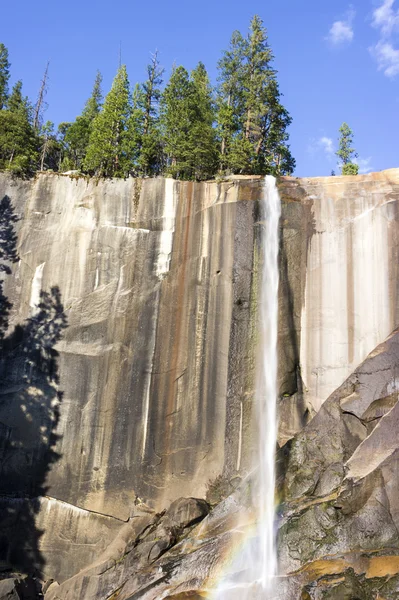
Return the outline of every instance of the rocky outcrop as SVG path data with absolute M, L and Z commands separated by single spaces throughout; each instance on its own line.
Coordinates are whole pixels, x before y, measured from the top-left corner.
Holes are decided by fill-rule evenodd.
M 168 510 L 163 513 L 155 515 L 141 511 L 141 515 L 137 514 L 123 529 L 114 542 L 107 550 L 95 563 L 61 585 L 54 583 L 45 595 L 48 600 L 72 600 L 78 598 L 96 598 L 105 600 L 115 594 L 118 598 L 129 597 L 130 591 L 126 596 L 126 589 L 132 589 L 132 584 L 138 577 L 141 581 L 146 580 L 146 574 L 154 563 L 192 529 L 195 524 L 203 520 L 210 508 L 205 501 L 192 498 L 188 499 L 181 498 L 172 503 Z M 158 572 L 163 574 L 162 580 L 168 579 L 158 565 Z
M 283 573 L 300 573 L 302 581 L 306 582 L 306 598 L 350 598 L 357 594 L 361 598 L 395 598 L 399 590 L 399 481 L 397 476 L 398 452 L 399 333 L 395 332 L 386 342 L 378 347 L 355 371 L 353 375 L 330 397 L 310 424 L 285 448 L 286 458 L 283 486 L 285 501 L 282 511 L 282 524 L 279 535 L 280 567 Z
M 235 490 L 251 470 L 254 441 L 252 414 L 255 360 L 261 211 L 259 201 L 265 189 L 262 178 L 240 177 L 220 182 L 192 183 L 161 179 L 98 181 L 48 174 L 31 181 L 19 181 L 0 175 L 0 199 L 8 198 L 16 216 L 18 261 L 12 264 L 13 275 L 5 277 L 4 293 L 10 305 L 8 330 L 4 330 L 0 368 L 1 529 L 0 550 L 4 562 L 61 582 L 99 559 L 113 538 L 121 557 L 125 543 L 138 537 L 132 523 L 151 518 L 180 497 L 207 497 L 213 504 Z M 279 331 L 280 446 L 286 445 L 280 461 L 285 461 L 292 438 L 377 345 L 399 325 L 397 289 L 399 170 L 364 176 L 305 180 L 284 177 L 278 184 L 282 198 Z M 370 459 L 371 473 L 364 473 L 355 448 L 374 455 L 370 432 L 379 413 L 394 405 L 389 393 L 382 404 L 361 415 L 329 403 L 321 414 L 338 423 L 339 457 L 331 448 L 332 463 L 311 473 L 305 460 L 302 477 L 295 478 L 295 449 L 290 456 L 286 488 L 289 504 L 308 495 L 334 493 L 343 476 L 343 463 L 352 456 L 353 481 L 366 479 L 378 469 Z M 175 580 L 174 595 L 200 588 L 178 579 L 196 559 L 195 549 L 211 561 L 209 568 L 198 558 L 198 581 L 216 580 L 217 560 L 232 534 L 223 519 L 229 511 L 224 503 L 200 525 L 202 540 L 184 529 L 163 556 L 145 565 L 134 590 L 157 576 L 158 561 L 169 571 L 162 593 L 168 594 Z M 301 569 L 291 557 L 281 556 L 290 569 Z M 226 535 L 215 540 L 212 522 Z M 392 447 L 387 443 L 383 460 L 392 459 Z M 360 406 L 356 396 L 345 400 Z M 167 568 L 169 557 L 176 569 Z M 144 504 L 150 512 L 142 515 Z

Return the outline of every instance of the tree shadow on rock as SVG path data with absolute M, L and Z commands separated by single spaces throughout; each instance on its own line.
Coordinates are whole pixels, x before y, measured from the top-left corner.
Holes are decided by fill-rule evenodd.
M 44 532 L 36 526 L 36 518 L 48 489 L 46 482 L 48 472 L 60 457 L 55 448 L 58 438 L 56 431 L 60 416 L 62 393 L 58 388 L 59 382 L 56 343 L 61 339 L 63 330 L 68 326 L 58 287 L 53 287 L 49 292 L 41 290 L 40 301 L 24 324 L 16 326 L 11 332 L 7 332 L 9 310 L 12 306 L 0 289 L 0 309 L 4 309 L 0 324 L 0 571 L 17 570 L 30 574 L 41 575 L 45 564 L 40 548 L 40 539 Z M 11 228 L 3 237 L 6 228 L 2 222 L 0 226 L 0 256 L 3 260 L 16 261 L 16 238 L 12 234 Z M 7 274 L 11 273 L 7 266 L 1 270 Z M 5 213 L 0 212 L 0 222 Z
M 0 294 L 0 343 L 3 338 L 8 327 L 8 321 L 9 315 L 12 305 L 4 294 L 4 283 L 3 276 L 12 274 L 10 264 L 14 263 L 18 261 L 17 248 L 17 236 L 13 225 L 20 219 L 14 212 L 10 198 L 6 194 L 0 202 Z

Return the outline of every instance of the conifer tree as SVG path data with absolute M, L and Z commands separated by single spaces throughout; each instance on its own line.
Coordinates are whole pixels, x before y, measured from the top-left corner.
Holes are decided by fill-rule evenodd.
M 105 99 L 102 111 L 97 116 L 93 122 L 86 156 L 84 160 L 84 168 L 89 172 L 98 176 L 121 177 L 128 175 L 132 165 L 130 153 L 128 124 L 131 114 L 131 102 L 128 78 L 126 68 L 123 64 L 118 70 L 113 82 L 112 87 Z
M 190 156 L 194 172 L 194 179 L 201 180 L 211 178 L 217 170 L 218 154 L 216 143 L 216 132 L 213 126 L 215 119 L 215 108 L 212 94 L 212 90 L 207 72 L 203 63 L 201 61 L 191 73 L 191 81 L 193 85 L 193 112 L 193 120 L 190 132 Z
M 147 80 L 142 84 L 138 107 L 141 106 L 143 114 L 143 127 L 140 152 L 139 167 L 140 172 L 144 175 L 153 175 L 159 173 L 161 166 L 161 138 L 159 126 L 159 120 L 158 107 L 161 96 L 161 86 L 163 82 L 164 69 L 160 65 L 157 50 L 152 56 L 150 64 L 147 67 Z
M 0 169 L 4 169 L 12 171 L 15 175 L 25 176 L 33 174 L 37 166 L 38 152 L 38 140 L 31 123 L 31 116 L 32 108 L 27 98 L 22 96 L 22 82 L 18 81 L 14 86 L 7 103 L 7 108 L 0 111 Z
M 164 91 L 161 104 L 161 111 L 165 148 L 167 159 L 167 173 L 177 178 L 184 179 L 204 179 L 214 175 L 216 162 L 215 130 L 213 129 L 214 111 L 209 80 L 204 65 L 200 63 L 192 73 L 190 78 L 187 71 L 181 66 L 177 67 L 173 72 L 170 80 Z
M 143 90 L 141 84 L 136 84 L 133 91 L 132 98 L 132 106 L 128 123 L 128 140 L 129 148 L 128 152 L 131 160 L 133 172 L 138 175 L 143 174 L 142 169 L 142 150 L 143 140 L 144 122 L 145 118 L 143 108 L 144 102 L 145 102 Z
M 23 97 L 22 92 L 22 81 L 20 80 L 15 83 L 7 102 L 7 109 L 13 113 L 17 113 L 21 112 L 25 115 L 28 121 L 31 120 L 32 108 L 27 97 Z
M 161 101 L 161 119 L 162 123 L 166 158 L 166 173 L 177 178 L 187 179 L 192 178 L 192 173 L 190 167 L 190 156 L 189 133 L 190 135 L 193 87 L 188 73 L 184 67 L 180 66 L 173 70 L 171 77 L 163 93 Z
M 80 169 L 86 153 L 90 137 L 93 122 L 101 110 L 102 98 L 101 84 L 102 80 L 101 74 L 98 70 L 95 80 L 91 96 L 87 101 L 82 113 L 73 123 L 62 123 L 59 127 L 59 132 L 64 150 L 64 157 L 61 167 L 63 170 L 74 169 Z
M 102 92 L 102 76 L 100 72 L 101 71 L 97 71 L 91 95 L 87 101 L 83 110 L 82 115 L 85 118 L 91 123 L 99 113 L 101 109 L 103 97 Z
M 219 63 L 220 74 L 218 91 L 219 105 L 218 124 L 221 131 L 226 133 L 225 141 L 222 133 L 222 167 L 227 166 L 231 171 L 239 173 L 276 174 L 291 174 L 296 164 L 289 150 L 287 129 L 292 120 L 281 102 L 281 97 L 275 71 L 272 66 L 273 55 L 268 42 L 267 33 L 259 16 L 255 16 L 251 21 L 249 35 L 244 39 L 235 31 L 230 48 Z M 236 99 L 235 103 L 229 103 L 229 95 Z M 230 114 L 226 108 L 232 106 Z
M 340 134 L 339 143 L 339 148 L 336 154 L 342 162 L 342 175 L 357 175 L 359 170 L 358 165 L 352 161 L 359 156 L 353 146 L 353 132 L 347 123 L 344 121 L 339 130 Z
M 235 31 L 232 36 L 229 48 L 218 63 L 219 74 L 218 81 L 219 83 L 217 97 L 217 122 L 218 132 L 221 142 L 221 155 L 220 170 L 224 171 L 227 167 L 226 155 L 230 153 L 232 144 L 235 137 L 240 132 L 240 124 L 245 109 L 243 91 L 244 41 L 240 32 Z
M 0 110 L 4 109 L 6 105 L 8 97 L 8 85 L 10 74 L 9 70 L 10 68 L 9 58 L 8 51 L 4 44 L 0 42 Z

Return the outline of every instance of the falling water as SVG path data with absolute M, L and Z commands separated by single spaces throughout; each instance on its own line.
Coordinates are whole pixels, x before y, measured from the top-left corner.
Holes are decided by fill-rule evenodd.
M 273 596 L 273 579 L 277 573 L 277 563 L 274 528 L 275 514 L 275 455 L 277 432 L 276 400 L 277 396 L 277 341 L 279 273 L 278 264 L 279 240 L 279 221 L 281 213 L 281 204 L 275 178 L 271 176 L 266 176 L 262 201 L 262 251 L 261 262 L 262 268 L 259 304 L 259 337 L 256 390 L 258 450 L 256 460 L 258 484 L 255 488 L 253 502 L 257 515 L 257 525 L 255 534 L 250 539 L 235 561 L 228 575 L 223 579 L 215 595 L 215 600 L 270 600 Z
M 259 477 L 260 573 L 261 588 L 265 591 L 270 587 L 272 579 L 276 574 L 277 566 L 274 529 L 275 459 L 277 428 L 276 402 L 277 398 L 277 342 L 279 273 L 278 264 L 279 240 L 279 221 L 281 213 L 281 204 L 275 178 L 268 175 L 265 180 L 264 208 L 265 216 L 265 224 L 263 245 L 263 265 L 259 315 L 260 342 L 256 392 L 256 399 L 259 421 Z

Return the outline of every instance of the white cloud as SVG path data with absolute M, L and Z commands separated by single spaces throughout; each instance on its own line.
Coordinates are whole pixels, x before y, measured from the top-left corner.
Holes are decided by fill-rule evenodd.
M 394 7 L 396 0 L 383 0 L 381 6 L 374 10 L 372 23 L 375 28 L 379 29 L 380 33 L 380 40 L 373 46 L 368 49 L 376 61 L 378 70 L 383 71 L 386 76 L 392 78 L 399 74 L 399 48 L 395 47 L 393 39 L 394 32 L 399 29 L 399 8 Z
M 318 146 L 322 148 L 327 156 L 330 157 L 334 156 L 335 152 L 333 140 L 330 138 L 323 136 L 318 141 Z
M 351 8 L 350 8 L 345 19 L 343 20 L 338 20 L 333 23 L 326 38 L 333 46 L 338 46 L 347 42 L 351 42 L 354 39 L 353 22 L 355 15 L 355 11 Z
M 359 166 L 359 173 L 362 174 L 370 173 L 373 169 L 371 165 L 372 156 L 365 159 L 359 158 L 354 158 L 353 162 Z
M 330 161 L 334 160 L 335 154 L 335 149 L 333 139 L 326 136 L 323 136 L 319 138 L 310 138 L 307 149 L 308 153 L 312 156 L 319 155 L 322 151 L 326 157 Z
M 379 29 L 384 36 L 389 36 L 399 25 L 399 8 L 396 12 L 393 7 L 394 7 L 395 0 L 384 0 L 382 5 L 376 9 L 373 13 L 373 26 Z
M 392 78 L 399 74 L 399 49 L 394 48 L 391 42 L 380 40 L 376 45 L 369 49 L 377 62 L 378 70 L 382 70 L 386 76 Z

